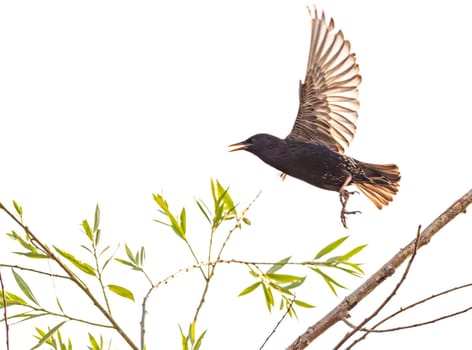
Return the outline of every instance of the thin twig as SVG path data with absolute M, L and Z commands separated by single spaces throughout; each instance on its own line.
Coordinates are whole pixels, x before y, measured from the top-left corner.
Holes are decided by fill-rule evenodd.
M 34 317 L 45 316 L 53 316 L 66 319 L 69 321 L 73 321 L 84 324 L 92 326 L 110 329 L 113 329 L 113 326 L 111 325 L 104 324 L 86 320 L 70 316 L 64 313 L 59 313 L 45 309 L 40 307 L 36 307 L 32 305 L 28 304 L 29 305 L 21 305 L 25 308 L 29 308 L 31 311 L 23 311 L 18 314 L 14 315 L 10 315 L 9 319 L 12 320 L 16 318 L 22 318 L 18 322 L 12 323 L 14 324 L 22 322 L 26 320 Z
M 61 275 L 47 272 L 34 269 L 17 265 L 7 264 L 0 264 L 0 267 L 5 267 L 22 270 L 44 275 L 55 278 L 60 278 L 65 279 L 72 280 L 69 276 Z
M 365 328 L 361 328 L 357 330 L 368 333 L 385 333 L 414 328 L 427 325 L 432 324 L 439 321 L 454 317 L 472 310 L 472 305 L 462 310 L 452 313 L 444 315 L 434 319 L 414 324 L 410 325 L 395 327 L 394 328 L 380 329 L 370 328 L 372 329 Z M 345 319 L 344 318 L 343 322 L 355 330 L 357 327 Z M 350 349 L 357 341 L 350 346 L 345 349 Z M 357 339 L 360 341 L 361 339 Z
M 237 219 L 235 224 L 230 230 L 227 235 L 218 253 L 216 260 L 220 260 L 223 252 L 229 240 L 233 233 L 236 229 L 240 228 L 246 213 L 251 207 L 259 197 L 261 193 L 260 190 L 255 197 L 246 207 L 241 213 L 241 214 Z M 214 277 L 215 271 L 217 264 L 211 266 L 211 271 L 205 284 L 203 292 L 193 318 L 193 323 L 196 323 L 199 313 L 205 301 L 206 295 L 209 288 L 210 280 Z
M 301 350 L 305 348 L 328 329 L 338 322 L 347 317 L 349 310 L 353 309 L 356 305 L 368 295 L 384 281 L 394 273 L 397 268 L 413 254 L 417 240 L 415 239 L 407 245 L 396 254 L 385 264 L 359 287 L 319 321 L 311 326 L 288 346 L 286 350 Z M 427 227 L 421 233 L 417 250 L 429 243 L 432 237 L 459 214 L 465 213 L 466 209 L 472 202 L 472 190 L 470 190 L 456 201 L 440 215 Z
M 9 350 L 9 328 L 7 311 L 7 307 L 8 307 L 5 294 L 5 290 L 3 282 L 1 270 L 0 271 L 0 283 L 2 295 L 3 307 L 3 311 L 5 327 L 6 339 L 6 350 Z
M 294 301 L 296 300 L 296 296 L 294 294 L 293 297 L 286 311 L 282 316 L 275 326 L 271 332 L 266 338 L 259 349 L 260 350 L 262 350 L 265 346 L 269 340 L 275 333 L 278 328 L 289 313 L 293 306 Z
M 400 308 L 398 311 L 390 315 L 382 320 L 376 324 L 373 328 L 377 327 L 382 324 L 391 319 L 399 314 L 419 305 L 433 299 L 461 289 L 464 288 L 472 287 L 472 283 L 468 283 L 463 285 L 448 289 L 437 294 L 434 294 L 428 297 L 418 301 L 405 307 Z
M 97 253 L 97 248 L 96 243 L 94 238 L 92 241 L 93 255 L 95 263 L 95 265 L 97 273 L 97 277 L 103 297 L 108 312 L 112 317 L 112 313 L 108 298 L 106 293 L 105 286 L 103 282 L 102 273 L 102 271 L 100 267 L 99 260 Z

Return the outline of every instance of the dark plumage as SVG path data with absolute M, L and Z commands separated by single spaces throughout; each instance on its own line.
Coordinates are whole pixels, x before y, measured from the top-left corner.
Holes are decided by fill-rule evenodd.
M 358 90 L 361 78 L 354 54 L 350 52 L 350 43 L 345 40 L 341 31 L 334 32 L 334 23 L 332 19 L 327 24 L 324 13 L 319 18 L 316 8 L 310 12 L 312 29 L 309 56 L 305 81 L 299 86 L 299 111 L 292 130 L 284 140 L 268 134 L 257 134 L 240 143 L 230 145 L 230 151 L 245 150 L 254 154 L 266 163 L 281 171 L 283 179 L 286 174 L 323 189 L 339 192 L 342 205 L 341 216 L 342 223 L 346 227 L 345 215 L 354 213 L 345 210 L 349 195 L 353 193 L 346 190 L 347 186 L 353 184 L 363 193 L 380 209 L 391 201 L 398 189 L 400 174 L 397 166 L 393 164 L 380 165 L 361 162 L 344 154 L 344 150 L 353 139 L 356 129 L 357 112 L 359 105 L 357 98 Z

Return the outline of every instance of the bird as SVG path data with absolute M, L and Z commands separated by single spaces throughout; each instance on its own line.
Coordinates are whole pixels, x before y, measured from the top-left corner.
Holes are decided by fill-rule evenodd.
M 338 192 L 341 205 L 340 219 L 343 226 L 347 229 L 346 215 L 360 213 L 358 210 L 348 211 L 346 207 L 350 195 L 359 192 L 347 190 L 347 186 L 354 185 L 379 209 L 389 204 L 398 190 L 401 176 L 397 164 L 375 164 L 362 162 L 345 154 L 345 150 L 354 138 L 359 107 L 358 94 L 358 87 L 362 80 L 355 54 L 351 52 L 350 42 L 345 39 L 342 31 L 336 29 L 332 17 L 328 22 L 323 10 L 319 16 L 317 7 L 307 8 L 311 19 L 311 38 L 305 80 L 299 82 L 299 107 L 295 122 L 289 134 L 284 139 L 265 133 L 256 134 L 243 141 L 229 145 L 229 152 L 244 150 L 257 156 L 264 162 L 280 171 L 282 180 L 288 175 L 325 190 Z

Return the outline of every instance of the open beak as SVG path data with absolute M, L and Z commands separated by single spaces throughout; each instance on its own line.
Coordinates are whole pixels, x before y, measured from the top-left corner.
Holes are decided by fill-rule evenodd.
M 250 144 L 248 142 L 244 141 L 242 142 L 241 142 L 229 145 L 228 148 L 229 152 L 231 152 L 241 150 L 245 150 L 248 148 Z

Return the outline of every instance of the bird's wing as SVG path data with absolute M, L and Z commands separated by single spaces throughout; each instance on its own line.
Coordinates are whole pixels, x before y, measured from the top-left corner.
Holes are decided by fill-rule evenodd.
M 350 53 L 350 42 L 345 40 L 341 31 L 334 32 L 334 22 L 331 18 L 327 24 L 324 13 L 319 17 L 316 8 L 310 11 L 312 29 L 309 56 L 304 84 L 300 82 L 299 93 L 300 104 L 297 117 L 292 130 L 286 138 L 304 142 L 322 144 L 337 152 L 344 153 L 344 149 L 348 147 L 355 134 L 359 103 L 357 99 L 358 92 L 357 88 L 361 81 L 361 77 L 358 73 L 355 54 Z

